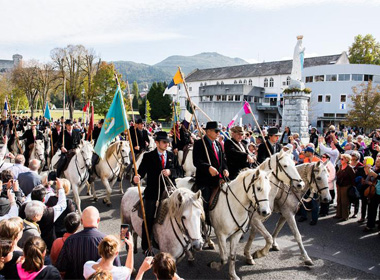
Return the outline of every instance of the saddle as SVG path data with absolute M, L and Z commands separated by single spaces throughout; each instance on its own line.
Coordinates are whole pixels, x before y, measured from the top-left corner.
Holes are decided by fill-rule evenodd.
M 73 157 L 76 153 L 75 150 L 70 150 L 65 154 L 61 154 L 61 158 L 59 160 L 57 164 L 57 168 L 58 170 L 59 162 L 62 161 L 62 167 L 63 165 L 61 172 L 60 170 L 60 174 L 61 174 L 67 169 L 70 162 Z
M 155 224 L 157 223 L 161 225 L 162 225 L 169 211 L 168 203 L 168 199 L 165 199 L 160 202 L 154 222 Z M 139 218 L 143 219 L 142 209 L 140 200 L 138 200 L 138 201 L 133 207 L 132 212 L 136 212 L 137 210 L 137 214 Z
M 187 144 L 189 145 L 185 145 L 183 149 L 183 157 L 181 165 L 184 165 L 185 162 L 190 149 L 191 148 L 194 146 L 191 144 Z
M 220 180 L 219 182 L 219 186 L 213 189 L 209 202 L 209 211 L 215 210 L 214 209 L 218 201 L 220 193 L 225 182 L 224 180 Z

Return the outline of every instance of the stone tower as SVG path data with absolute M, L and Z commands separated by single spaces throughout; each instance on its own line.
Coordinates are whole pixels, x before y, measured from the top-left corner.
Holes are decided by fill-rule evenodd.
M 304 84 L 302 81 L 302 77 L 305 48 L 302 47 L 302 42 L 303 36 L 297 36 L 297 43 L 294 52 L 292 69 L 291 80 L 289 88 L 285 89 L 283 93 L 284 104 L 283 111 L 283 121 L 282 123 L 283 127 L 288 126 L 292 133 L 298 133 L 302 142 L 308 142 L 308 105 L 310 97 L 310 90 L 306 89 Z
M 14 65 L 15 68 L 19 66 L 22 66 L 22 59 L 23 59 L 22 55 L 18 54 L 15 54 L 12 56 Z

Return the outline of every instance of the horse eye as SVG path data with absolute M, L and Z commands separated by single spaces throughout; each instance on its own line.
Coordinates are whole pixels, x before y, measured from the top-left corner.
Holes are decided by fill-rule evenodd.
M 187 218 L 184 216 L 182 216 L 183 221 L 185 219 Z
M 317 180 L 321 180 L 321 177 L 317 177 Z
M 285 168 L 289 167 L 287 166 L 289 165 L 284 165 Z
M 260 192 L 262 190 L 261 187 L 259 187 L 256 189 Z

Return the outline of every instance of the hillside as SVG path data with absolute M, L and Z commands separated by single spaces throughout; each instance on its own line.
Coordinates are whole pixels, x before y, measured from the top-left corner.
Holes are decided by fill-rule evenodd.
M 177 70 L 179 65 L 184 73 L 184 74 L 188 74 L 196 68 L 201 69 L 247 64 L 249 63 L 239 58 L 232 58 L 213 52 L 203 53 L 192 56 L 171 56 L 160 62 L 152 66 L 146 64 L 129 61 L 114 61 L 115 68 L 122 74 L 124 79 L 127 78 L 130 83 L 136 80 L 140 87 L 146 84 L 150 85 L 154 82 L 165 81 L 169 82 Z

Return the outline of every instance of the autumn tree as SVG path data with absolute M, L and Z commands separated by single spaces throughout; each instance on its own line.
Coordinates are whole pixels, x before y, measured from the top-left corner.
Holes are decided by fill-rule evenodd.
M 85 82 L 84 84 L 85 96 L 86 94 L 84 102 L 89 101 L 93 101 L 93 100 L 95 93 L 95 89 L 93 80 L 95 76 L 98 72 L 100 67 L 101 62 L 101 58 L 97 55 L 93 49 L 89 49 L 91 50 L 85 50 L 84 55 L 84 62 L 82 67 L 84 67 L 82 69 L 85 75 Z
M 48 99 L 49 95 L 53 90 L 58 82 L 58 72 L 54 70 L 54 65 L 51 63 L 47 63 L 39 66 L 37 71 L 38 75 L 38 79 L 40 95 L 42 102 L 42 107 L 43 113 L 45 110 L 45 106 Z
M 354 39 L 353 43 L 349 49 L 349 55 L 348 55 L 350 63 L 355 64 L 373 64 L 380 65 L 380 44 L 376 40 L 371 34 L 368 34 L 363 37 L 362 35 L 357 35 Z
M 80 100 L 82 94 L 82 90 L 84 90 L 84 83 L 86 78 L 85 65 L 86 61 L 85 57 L 87 53 L 87 51 L 84 46 L 80 45 L 69 45 L 64 48 L 56 48 L 51 51 L 51 57 L 56 68 L 59 72 L 60 77 L 61 85 L 63 85 L 63 79 L 67 80 L 66 81 L 66 86 L 65 90 L 67 98 L 69 104 L 70 118 L 73 118 L 75 106 L 76 101 Z
M 371 81 L 367 83 L 363 83 L 357 87 L 353 87 L 353 93 L 351 96 L 352 104 L 350 109 L 347 115 L 347 125 L 355 127 L 363 127 L 366 131 L 375 128 L 380 127 L 380 86 L 378 85 L 374 87 Z

